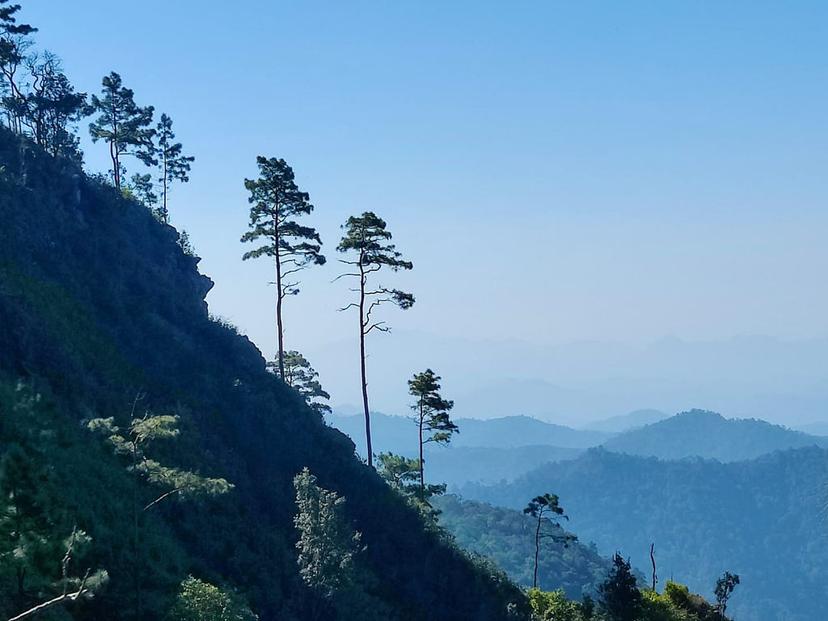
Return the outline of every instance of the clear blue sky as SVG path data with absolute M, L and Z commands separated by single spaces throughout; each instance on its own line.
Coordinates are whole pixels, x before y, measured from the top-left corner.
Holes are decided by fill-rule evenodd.
M 399 2 L 147 1 L 137 2 L 28 0 L 22 15 L 41 29 L 37 40 L 63 57 L 67 73 L 82 90 L 97 90 L 102 74 L 117 69 L 142 103 L 172 115 L 179 138 L 197 159 L 189 186 L 174 190 L 173 223 L 187 229 L 216 287 L 209 299 L 213 311 L 236 322 L 267 354 L 273 351 L 271 268 L 264 262 L 242 264 L 238 238 L 245 228 L 247 204 L 242 179 L 254 174 L 257 154 L 287 158 L 318 208 L 309 222 L 318 226 L 332 260 L 341 222 L 351 213 L 372 209 L 387 219 L 400 248 L 414 261 L 416 269 L 393 283 L 418 295 L 413 310 L 388 316 L 397 328 L 472 339 L 517 339 L 554 342 L 585 339 L 643 342 L 669 334 L 688 339 L 718 339 L 746 333 L 801 338 L 828 336 L 827 288 L 828 2 Z M 305 291 L 287 305 L 287 346 L 310 351 L 352 336 L 355 318 L 335 313 L 347 296 L 333 262 L 307 276 Z M 105 167 L 104 148 L 87 145 L 87 159 L 93 167 Z

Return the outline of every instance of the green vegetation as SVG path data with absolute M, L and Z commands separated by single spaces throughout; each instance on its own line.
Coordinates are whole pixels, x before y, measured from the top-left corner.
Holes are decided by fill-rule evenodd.
M 712 578 L 728 570 L 739 574 L 742 583 L 727 609 L 734 617 L 763 620 L 781 617 L 804 621 L 828 616 L 828 604 L 812 595 L 828 578 L 828 541 L 816 535 L 825 530 L 825 481 L 828 477 L 828 451 L 813 447 L 772 453 L 752 461 L 725 464 L 697 459 L 666 461 L 618 454 L 596 448 L 573 460 L 544 465 L 513 482 L 495 486 L 466 485 L 461 490 L 465 497 L 519 510 L 534 491 L 553 482 L 555 491 L 562 499 L 581 539 L 595 542 L 602 555 L 620 549 L 636 568 L 650 570 L 649 547 L 654 542 L 658 550 L 658 574 L 676 579 L 712 599 L 714 595 Z

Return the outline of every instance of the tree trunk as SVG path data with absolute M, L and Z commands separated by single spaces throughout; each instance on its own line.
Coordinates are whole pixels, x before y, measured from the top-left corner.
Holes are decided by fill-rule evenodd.
M 169 221 L 167 203 L 168 182 L 167 177 L 167 159 L 166 148 L 163 157 L 163 197 L 162 218 L 164 223 L 168 225 Z
M 360 279 L 359 323 L 360 343 L 360 357 L 361 383 L 366 434 L 366 446 L 368 463 L 369 467 L 373 467 L 373 454 L 371 436 L 370 416 L 367 386 L 365 337 L 366 337 L 365 312 L 365 277 L 362 254 L 359 261 Z
M 281 263 L 279 253 L 279 239 L 278 216 L 275 216 L 273 221 L 274 225 L 275 262 L 276 272 L 277 300 L 276 308 L 278 359 L 278 365 L 280 377 L 283 381 L 285 380 L 284 363 L 284 350 L 283 335 L 282 312 L 282 305 L 283 297 L 282 284 Z
M 537 581 L 539 557 L 540 534 L 542 517 L 543 516 L 539 515 L 536 529 L 535 540 L 535 555 L 534 560 L 533 583 L 533 588 L 537 588 Z
M 420 488 L 421 494 L 424 499 L 424 462 L 423 439 L 423 427 L 424 417 L 422 400 L 421 398 L 419 406 L 419 468 Z

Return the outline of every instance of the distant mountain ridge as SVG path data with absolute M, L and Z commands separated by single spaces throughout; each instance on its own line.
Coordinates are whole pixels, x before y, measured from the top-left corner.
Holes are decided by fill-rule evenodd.
M 584 425 L 581 429 L 601 431 L 608 433 L 622 433 L 636 428 L 655 423 L 670 417 L 670 415 L 660 410 L 652 409 L 641 409 L 625 414 L 611 417 Z
M 467 418 L 455 419 L 461 431 L 452 439 L 451 448 L 460 447 L 516 448 L 542 445 L 565 449 L 585 449 L 599 444 L 610 438 L 612 434 L 600 431 L 577 429 L 543 421 L 527 416 L 518 415 L 484 420 Z M 412 419 L 375 412 L 371 414 L 373 443 L 377 451 L 388 451 L 408 455 L 414 455 L 417 449 L 415 428 Z M 327 417 L 329 423 L 350 437 L 355 443 L 360 454 L 364 454 L 364 420 L 361 414 L 343 415 L 334 414 Z
M 828 583 L 828 527 L 825 520 L 828 473 L 828 451 L 814 446 L 770 453 L 753 460 L 729 463 L 700 459 L 668 461 L 611 452 L 602 448 L 590 449 L 576 459 L 542 465 L 509 484 L 492 486 L 465 485 L 460 492 L 466 498 L 520 510 L 532 496 L 545 491 L 555 492 L 572 520 L 567 524 L 584 540 L 596 542 L 600 554 L 609 555 L 618 549 L 645 573 L 649 565 L 648 548 L 653 542 L 661 578 L 673 577 L 710 596 L 715 578 L 728 569 L 743 577 L 731 606 L 735 618 L 756 621 L 809 621 L 828 618 L 828 599 L 812 596 Z
M 673 460 L 691 457 L 699 457 L 728 462 L 748 460 L 779 450 L 812 446 L 828 447 L 828 438 L 822 438 L 756 419 L 728 419 L 717 413 L 701 410 L 691 410 L 643 427 L 631 430 L 606 440 L 603 444 L 604 448 L 615 452 Z

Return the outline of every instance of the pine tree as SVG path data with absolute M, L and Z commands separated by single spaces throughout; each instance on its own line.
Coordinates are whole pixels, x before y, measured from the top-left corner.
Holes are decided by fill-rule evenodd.
M 569 519 L 560 505 L 558 495 L 547 493 L 532 499 L 522 512 L 536 519 L 536 525 L 534 538 L 535 548 L 533 576 L 533 588 L 538 588 L 538 572 L 541 541 L 545 539 L 562 542 L 566 547 L 570 541 L 574 541 L 576 537 L 563 531 L 559 523 L 559 518 Z M 548 530 L 552 526 L 552 533 Z
M 298 223 L 295 218 L 310 214 L 314 208 L 307 193 L 300 191 L 296 183 L 293 169 L 284 160 L 259 156 L 257 160 L 260 175 L 257 180 L 245 179 L 245 187 L 250 193 L 249 201 L 250 205 L 249 231 L 240 238 L 243 243 L 263 240 L 264 244 L 244 254 L 243 260 L 265 256 L 272 257 L 275 265 L 277 296 L 276 310 L 278 371 L 281 378 L 285 379 L 283 318 L 282 311 L 283 301 L 289 295 L 299 294 L 298 282 L 289 278 L 311 265 L 323 265 L 327 259 L 321 253 L 321 239 L 315 229 Z
M 408 381 L 409 393 L 417 399 L 411 407 L 415 413 L 414 418 L 418 428 L 419 466 L 419 480 L 421 492 L 425 493 L 424 468 L 424 445 L 428 443 L 443 444 L 448 444 L 451 440 L 452 435 L 459 432 L 458 426 L 452 422 L 449 416 L 449 412 L 453 407 L 453 401 L 444 399 L 439 393 L 441 377 L 436 375 L 430 368 L 426 371 L 416 374 Z
M 26 95 L 22 123 L 26 125 L 33 140 L 54 156 L 62 155 L 77 158 L 79 140 L 72 126 L 87 114 L 86 93 L 77 93 L 62 70 L 60 61 L 57 56 L 49 53 L 31 56 L 26 62 L 31 81 L 31 89 Z
M 92 95 L 91 101 L 92 109 L 101 114 L 89 127 L 93 143 L 102 140 L 108 143 L 112 167 L 113 182 L 117 190 L 121 191 L 122 167 L 122 156 L 133 155 L 149 166 L 155 165 L 153 138 L 156 131 L 150 128 L 154 110 L 152 106 L 140 107 L 135 104 L 133 91 L 123 86 L 121 76 L 114 71 L 102 79 L 102 97 Z
M 319 486 L 316 478 L 306 467 L 294 479 L 297 512 L 294 523 L 299 535 L 297 543 L 299 573 L 307 586 L 320 598 L 329 602 L 341 592 L 352 587 L 356 580 L 355 558 L 361 550 L 361 535 L 351 528 L 344 513 L 345 499 Z
M 740 584 L 740 578 L 737 574 L 733 574 L 727 571 L 716 581 L 714 593 L 716 600 L 716 612 L 721 620 L 726 620 L 725 615 L 728 603 L 731 596 L 736 587 Z
M 620 554 L 616 553 L 613 558 L 613 566 L 607 579 L 598 589 L 599 593 L 599 604 L 609 621 L 638 621 L 643 607 L 643 597 L 637 586 L 636 579 L 632 572 L 630 562 L 624 559 Z
M 137 406 L 144 396 L 139 394 L 133 401 L 129 425 L 123 429 L 116 425 L 112 417 L 91 419 L 87 424 L 89 431 L 104 435 L 116 454 L 126 459 L 128 469 L 133 478 L 132 518 L 133 524 L 132 543 L 135 562 L 133 577 L 135 588 L 136 611 L 140 619 L 142 612 L 142 597 L 141 568 L 139 564 L 141 541 L 141 515 L 168 498 L 192 499 L 227 494 L 234 486 L 222 478 L 211 478 L 180 468 L 167 466 L 147 456 L 146 450 L 157 441 L 171 440 L 179 436 L 179 417 L 175 415 L 153 415 L 147 410 L 142 417 L 136 415 Z M 156 492 L 149 498 L 142 499 L 144 492 L 142 481 L 161 489 L 161 493 Z
M 391 242 L 392 234 L 387 229 L 386 222 L 372 212 L 365 212 L 360 216 L 350 216 L 343 227 L 345 232 L 337 248 L 339 252 L 345 253 L 354 258 L 339 261 L 355 270 L 341 274 L 337 278 L 352 277 L 358 279 L 358 288 L 351 289 L 358 294 L 358 301 L 349 304 L 339 310 L 358 309 L 361 385 L 366 434 L 367 456 L 369 466 L 373 466 L 373 454 L 367 384 L 366 361 L 366 338 L 372 331 L 389 332 L 390 330 L 385 321 L 377 321 L 371 316 L 382 305 L 390 303 L 404 310 L 412 307 L 415 301 L 413 294 L 383 286 L 369 287 L 369 277 L 385 268 L 395 271 L 413 269 L 413 264 L 402 257 Z
M 191 165 L 195 158 L 191 156 L 184 156 L 182 152 L 184 146 L 179 142 L 175 142 L 175 135 L 172 129 L 172 119 L 163 112 L 156 128 L 157 145 L 156 152 L 156 157 L 160 174 L 158 181 L 161 187 L 161 204 L 159 212 L 161 222 L 169 223 L 168 198 L 170 187 L 174 181 L 184 183 L 188 182 Z
M 131 177 L 129 189 L 133 195 L 155 214 L 154 206 L 158 203 L 158 198 L 154 191 L 154 188 L 150 174 L 143 174 L 136 173 Z M 159 218 L 161 214 L 157 214 Z
M 21 8 L 19 4 L 9 4 L 10 0 L 0 0 L 0 72 L 3 78 L 2 86 L 3 100 L 3 107 L 7 110 L 8 124 L 10 129 L 18 132 L 22 131 L 21 118 L 25 108 L 25 96 L 20 87 L 17 73 L 25 58 L 25 50 L 31 44 L 27 37 L 38 30 L 28 24 L 19 24 L 16 15 Z
M 297 351 L 291 350 L 284 353 L 284 382 L 298 392 L 309 406 L 321 415 L 331 412 L 330 406 L 318 399 L 329 400 L 330 396 L 322 387 L 318 379 L 319 375 L 304 356 Z M 268 368 L 278 373 L 278 360 L 266 363 Z

